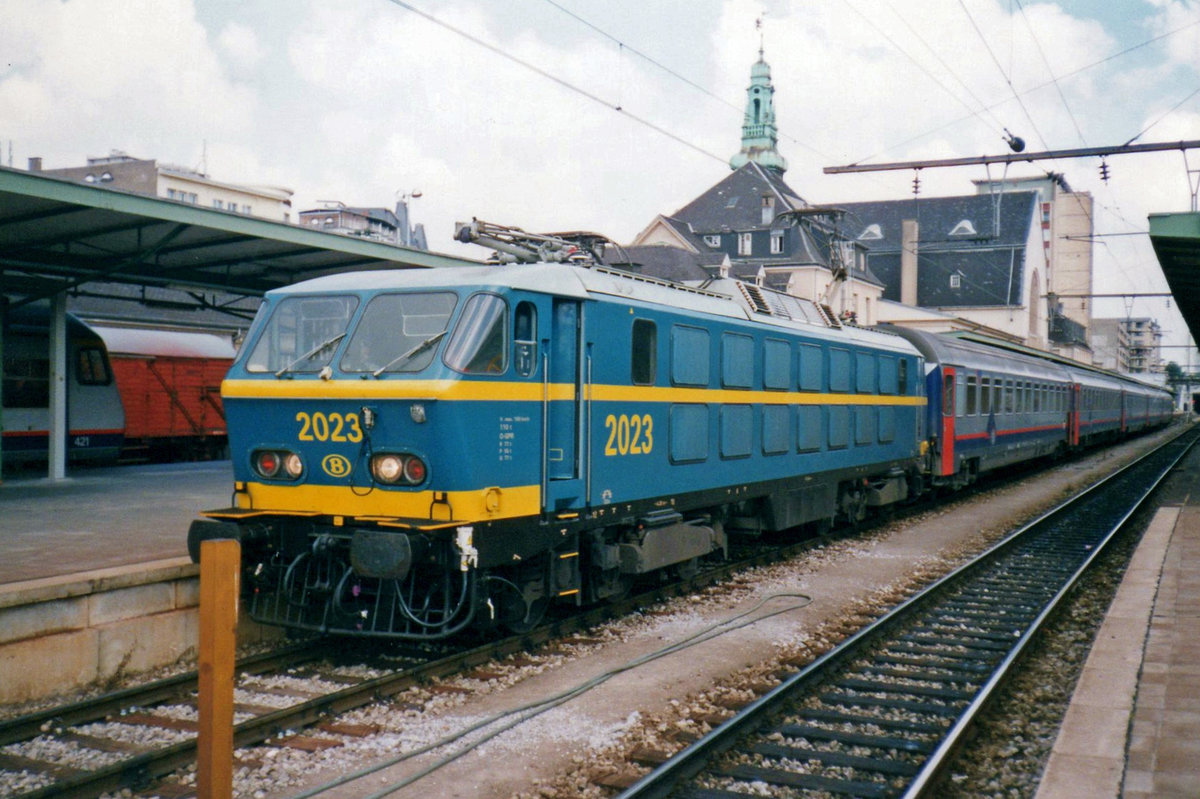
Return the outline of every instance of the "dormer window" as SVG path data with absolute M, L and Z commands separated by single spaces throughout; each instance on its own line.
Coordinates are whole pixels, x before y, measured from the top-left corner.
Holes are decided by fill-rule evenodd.
M 734 195 L 734 196 L 729 197 L 726 203 L 726 208 L 733 208 L 737 205 L 738 201 L 738 196 Z
M 752 243 L 751 233 L 738 233 L 738 255 L 752 255 Z
M 858 237 L 859 240 L 878 240 L 883 238 L 881 228 L 878 223 L 872 223 L 866 227 Z
M 84 181 L 88 183 L 96 183 L 96 176 L 90 173 L 85 176 Z
M 973 236 L 978 235 L 971 221 L 967 219 L 963 219 L 957 223 L 951 231 L 949 235 L 954 236 Z
M 761 210 L 761 223 L 765 225 L 771 223 L 775 217 L 775 197 L 770 195 L 765 195 L 762 197 Z
M 957 273 L 949 275 L 949 284 L 951 289 L 957 289 L 961 288 L 961 275 Z
M 713 248 L 719 248 L 721 244 L 721 238 L 719 234 L 710 234 L 708 235 L 704 235 L 704 242 L 709 246 Z

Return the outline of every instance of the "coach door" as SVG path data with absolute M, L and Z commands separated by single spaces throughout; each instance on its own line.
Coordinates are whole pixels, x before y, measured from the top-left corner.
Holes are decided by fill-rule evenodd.
M 940 473 L 945 476 L 954 474 L 957 470 L 955 460 L 955 416 L 956 402 L 955 385 L 956 369 L 943 366 L 942 371 L 942 408 L 941 443 L 941 468 Z
M 583 495 L 581 473 L 583 402 L 582 338 L 583 324 L 581 304 L 577 301 L 556 299 L 553 306 L 551 340 L 545 350 L 549 362 L 546 370 L 547 382 L 545 386 L 546 424 L 546 444 L 543 455 L 543 484 L 544 510 L 551 511 L 577 507 Z

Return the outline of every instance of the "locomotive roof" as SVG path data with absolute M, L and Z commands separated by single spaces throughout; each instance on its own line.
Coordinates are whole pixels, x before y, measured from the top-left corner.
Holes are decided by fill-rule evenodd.
M 719 280 L 700 286 L 692 286 L 607 268 L 538 263 L 396 271 L 370 271 L 336 274 L 305 281 L 269 292 L 269 299 L 298 294 L 361 291 L 378 291 L 444 288 L 511 289 L 581 299 L 595 299 L 600 295 L 785 328 L 805 330 L 829 339 L 912 353 L 912 346 L 891 332 L 849 326 L 834 328 L 826 324 L 789 317 L 785 314 L 756 312 L 733 280 Z

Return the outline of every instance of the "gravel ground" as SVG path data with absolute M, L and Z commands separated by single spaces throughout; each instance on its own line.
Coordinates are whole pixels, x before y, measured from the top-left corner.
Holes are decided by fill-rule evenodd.
M 610 624 L 588 634 L 588 643 L 559 645 L 548 653 L 536 653 L 498 679 L 478 683 L 472 693 L 417 694 L 390 708 L 367 708 L 347 720 L 370 719 L 387 730 L 342 759 L 335 748 L 324 773 L 309 773 L 305 781 L 312 786 L 362 767 L 364 752 L 376 751 L 380 757 L 394 756 L 460 733 L 471 725 L 590 681 L 763 603 L 751 616 L 761 621 L 611 677 L 578 698 L 535 717 L 451 760 L 452 748 L 414 756 L 382 769 L 360 783 L 333 788 L 321 797 L 358 797 L 440 765 L 432 773 L 390 795 L 400 797 L 519 797 L 525 799 L 610 796 L 622 777 L 629 777 L 629 755 L 637 750 L 676 751 L 742 704 L 777 683 L 782 672 L 798 668 L 886 609 L 1101 473 L 1107 473 L 1149 445 L 1139 441 L 1042 472 L 1001 489 L 991 489 L 855 538 L 834 539 L 791 562 L 755 569 L 726 584 Z M 248 783 L 239 783 L 238 794 L 266 799 L 296 795 L 295 787 L 272 791 L 253 773 Z M 470 680 L 451 683 L 466 689 Z
M 671 753 L 707 731 L 712 725 L 879 614 L 1045 508 L 1150 446 L 1148 438 L 1056 467 L 1000 489 L 990 489 L 857 537 L 832 538 L 792 561 L 752 570 L 719 587 L 709 588 L 539 650 L 480 667 L 472 673 L 412 689 L 388 702 L 340 716 L 338 722 L 373 725 L 380 731 L 367 737 L 318 733 L 343 745 L 311 754 L 281 745 L 239 750 L 235 774 L 235 796 L 280 799 L 405 752 L 410 756 L 358 782 L 326 790 L 321 797 L 359 797 L 430 770 L 429 774 L 389 796 L 545 799 L 612 796 L 610 785 L 629 775 L 629 755 L 639 749 Z M 591 689 L 503 731 L 526 707 L 590 683 Z M 1000 795 L 978 785 L 966 766 L 954 784 L 959 796 Z M 665 654 L 644 666 L 630 665 L 695 636 L 693 645 Z M 248 700 L 272 705 L 282 698 L 265 693 Z M 744 615 L 713 638 L 714 625 Z M 279 685 L 304 690 L 304 681 L 286 679 Z M 191 785 L 195 774 L 190 770 L 175 779 Z M 1057 716 L 1046 733 L 1027 734 L 1052 738 Z M 1002 733 L 994 748 L 1008 751 Z

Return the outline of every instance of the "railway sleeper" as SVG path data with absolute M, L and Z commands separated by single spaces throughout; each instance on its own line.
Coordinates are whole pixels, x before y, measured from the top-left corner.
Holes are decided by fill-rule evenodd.
M 830 741 L 850 746 L 861 746 L 885 750 L 894 749 L 899 751 L 922 754 L 928 754 L 934 750 L 934 743 L 914 738 L 857 733 L 797 723 L 790 723 L 776 726 L 772 731 L 787 738 Z
M 828 705 L 835 706 L 867 708 L 897 709 L 936 716 L 955 718 L 959 715 L 959 708 L 948 704 L 886 699 L 855 694 L 835 693 L 825 693 L 820 696 L 821 701 Z
M 826 750 L 812 749 L 773 743 L 757 743 L 749 747 L 750 752 L 774 759 L 789 759 L 802 762 L 809 761 L 817 761 L 829 766 L 843 767 L 889 775 L 902 776 L 914 776 L 919 770 L 918 765 L 904 761 L 875 759 Z
M 883 729 L 889 729 L 904 732 L 935 734 L 941 734 L 948 725 L 921 722 L 908 719 L 900 719 L 821 708 L 806 708 L 797 714 L 808 720 L 829 722 L 835 724 L 871 724 Z
M 743 765 L 719 770 L 718 774 L 740 780 L 751 782 L 760 781 L 775 785 L 863 797 L 863 799 L 882 799 L 892 793 L 891 787 L 884 783 L 845 780 L 754 766 Z

